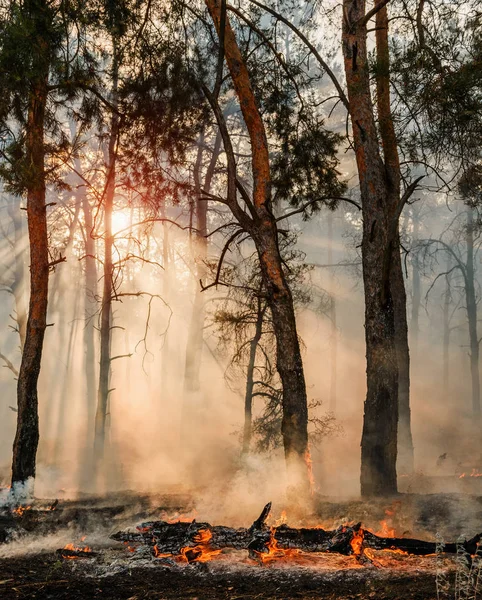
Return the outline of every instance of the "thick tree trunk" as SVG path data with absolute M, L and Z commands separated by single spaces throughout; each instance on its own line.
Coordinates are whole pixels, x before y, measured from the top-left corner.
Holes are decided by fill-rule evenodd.
M 30 172 L 27 188 L 27 213 L 30 248 L 30 295 L 29 310 L 17 390 L 18 409 L 16 433 L 13 448 L 12 479 L 12 488 L 36 476 L 36 456 L 39 438 L 38 417 L 38 402 L 37 387 L 40 370 L 47 315 L 48 295 L 49 263 L 46 205 L 44 125 L 47 98 L 50 49 L 46 37 L 46 29 L 45 18 L 43 14 L 39 17 L 34 12 L 38 8 L 30 6 L 27 2 L 26 10 L 34 28 L 35 47 L 32 51 L 35 76 L 29 96 L 25 146 L 26 154 L 26 162 L 29 166 Z
M 107 178 L 104 199 L 104 252 L 103 291 L 100 321 L 100 353 L 98 394 L 95 421 L 94 461 L 101 461 L 104 456 L 106 433 L 106 424 L 108 409 L 109 387 L 111 371 L 111 354 L 112 304 L 114 291 L 113 280 L 114 269 L 113 264 L 113 245 L 114 237 L 112 231 L 112 219 L 116 182 L 117 143 L 119 132 L 119 116 L 114 112 L 111 118 L 111 129 L 109 138 L 108 151 Z M 117 48 L 114 40 L 113 75 L 113 89 L 112 93 L 114 106 L 116 105 L 118 77 Z
M 385 157 L 385 165 L 380 157 L 378 136 L 371 97 L 367 51 L 367 33 L 364 21 L 366 6 L 365 1 L 344 0 L 342 41 L 350 111 L 361 192 L 363 216 L 362 256 L 365 293 L 365 329 L 367 353 L 367 390 L 362 438 L 361 495 L 389 495 L 397 492 L 396 461 L 397 451 L 398 401 L 398 367 L 395 340 L 395 319 L 390 276 L 398 236 L 399 170 L 397 149 L 390 112 L 388 65 L 385 49 L 386 40 L 380 38 L 380 33 L 386 34 L 387 25 L 382 25 L 384 32 L 377 31 L 378 67 L 381 72 L 377 79 L 377 99 L 380 129 Z M 384 9 L 377 14 L 377 27 L 380 15 Z
M 242 454 L 245 455 L 249 453 L 252 434 L 252 412 L 253 404 L 254 376 L 255 370 L 257 349 L 262 335 L 262 331 L 265 309 L 262 305 L 261 298 L 258 297 L 257 315 L 254 335 L 250 343 L 250 351 L 247 372 L 245 397 L 244 412 L 243 443 L 242 441 Z
M 475 290 L 474 263 L 474 237 L 473 208 L 467 208 L 467 219 L 466 242 L 467 247 L 466 276 L 465 286 L 466 290 L 466 296 L 467 314 L 469 330 L 470 354 L 470 364 L 472 387 L 472 407 L 473 415 L 476 420 L 480 420 L 480 386 L 479 363 L 479 343 L 477 329 L 477 302 Z
M 266 291 L 268 304 L 271 311 L 277 349 L 277 367 L 283 386 L 283 407 L 282 430 L 284 449 L 290 481 L 301 493 L 307 494 L 310 487 L 308 467 L 306 460 L 308 449 L 308 415 L 306 389 L 292 296 L 283 271 L 278 239 L 277 225 L 271 209 L 271 188 L 268 143 L 264 126 L 251 85 L 249 75 L 228 18 L 224 15 L 225 26 L 221 36 L 220 31 L 223 18 L 221 0 L 205 0 L 218 34 L 224 40 L 224 53 L 250 139 L 252 155 L 253 195 L 252 220 L 239 214 L 240 209 L 234 205 L 237 197 L 230 196 L 231 208 L 247 227 L 256 247 L 260 262 L 263 284 Z M 234 184 L 231 173 L 231 191 Z

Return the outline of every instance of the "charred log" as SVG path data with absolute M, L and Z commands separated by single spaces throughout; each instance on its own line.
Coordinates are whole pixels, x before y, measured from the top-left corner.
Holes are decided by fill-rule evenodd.
M 380 537 L 362 528 L 361 524 L 342 526 L 335 530 L 326 530 L 319 528 L 295 528 L 284 525 L 270 528 L 266 523 L 272 505 L 268 504 L 259 517 L 250 528 L 231 528 L 223 526 L 213 526 L 205 522 L 177 522 L 153 521 L 143 523 L 137 527 L 137 531 L 121 531 L 112 535 L 111 539 L 123 542 L 144 544 L 152 547 L 155 555 L 166 553 L 185 556 L 189 562 L 196 560 L 203 546 L 199 540 L 205 540 L 205 547 L 212 551 L 227 548 L 248 550 L 251 558 L 269 552 L 274 539 L 278 550 L 299 550 L 305 552 L 326 552 L 347 555 L 357 555 L 362 553 L 361 547 L 376 550 L 395 550 L 414 555 L 422 556 L 437 553 L 436 543 L 417 539 Z M 482 539 L 482 534 L 478 534 L 462 545 L 470 555 L 476 554 L 478 542 Z M 457 543 L 446 543 L 443 550 L 444 553 L 457 553 Z

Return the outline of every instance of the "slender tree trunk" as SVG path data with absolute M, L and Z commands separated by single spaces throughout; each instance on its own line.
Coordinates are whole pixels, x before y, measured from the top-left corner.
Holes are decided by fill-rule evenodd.
M 371 96 L 367 51 L 367 34 L 365 21 L 366 1 L 344 0 L 342 41 L 350 111 L 361 192 L 363 217 L 362 257 L 365 294 L 365 329 L 367 356 L 367 390 L 361 447 L 361 495 L 388 495 L 397 492 L 396 468 L 398 413 L 398 364 L 395 340 L 395 319 L 391 280 L 392 263 L 397 241 L 400 192 L 400 178 L 397 148 L 390 108 L 387 38 L 386 7 L 377 13 L 377 56 L 378 60 L 377 97 L 379 123 L 385 159 L 385 164 L 380 156 L 378 136 Z
M 95 240 L 92 236 L 93 230 L 93 226 L 92 211 L 87 194 L 83 190 L 82 195 L 82 208 L 84 217 L 85 235 L 85 279 L 84 312 L 85 323 L 83 328 L 84 362 L 87 410 L 87 424 L 89 433 L 94 431 L 95 414 L 96 406 L 95 339 L 94 316 L 97 309 L 97 276 Z
M 448 255 L 446 269 L 447 275 L 445 276 L 446 286 L 444 295 L 443 316 L 443 322 L 444 326 L 443 331 L 443 372 L 442 376 L 444 393 L 448 400 L 450 397 L 450 381 L 449 360 L 450 338 L 450 308 L 452 300 L 451 291 L 451 275 L 449 272 L 451 268 L 451 262 L 450 255 Z
M 163 286 L 162 291 L 165 302 L 170 303 L 171 283 L 171 273 L 172 269 L 169 252 L 169 226 L 167 222 L 163 221 L 162 225 L 163 231 L 162 245 L 163 265 Z M 170 367 L 170 333 L 168 329 L 164 335 L 162 347 L 161 366 L 161 376 L 162 398 L 168 398 L 170 389 L 170 376 L 171 372 Z M 161 218 L 166 219 L 165 203 L 161 203 Z
M 329 410 L 336 414 L 337 374 L 337 367 L 338 335 L 337 325 L 336 304 L 336 300 L 334 294 L 334 275 L 332 270 L 330 273 L 330 319 L 331 323 L 330 342 L 330 348 L 331 352 L 330 359 L 331 363 L 330 376 L 330 385 Z M 328 216 L 328 264 L 333 265 L 333 213 L 330 209 Z
M 212 180 L 216 164 L 220 153 L 222 140 L 218 131 L 214 143 L 213 153 L 211 157 L 201 190 L 200 167 L 195 178 L 197 190 L 195 200 L 196 228 L 193 247 L 196 261 L 196 282 L 193 309 L 188 336 L 185 369 L 185 390 L 189 392 L 197 392 L 200 388 L 200 377 L 205 315 L 205 304 L 200 283 L 206 276 L 206 266 L 208 242 L 207 237 L 207 224 L 208 202 L 201 192 L 210 192 Z
M 252 434 L 252 416 L 255 366 L 257 349 L 262 335 L 262 331 L 265 309 L 261 303 L 261 298 L 258 297 L 257 317 L 254 336 L 250 343 L 250 351 L 247 372 L 244 413 L 243 441 L 242 444 L 242 454 L 245 455 L 249 454 Z
M 16 432 L 13 448 L 12 477 L 12 489 L 36 475 L 36 456 L 39 438 L 38 417 L 38 398 L 37 387 L 41 364 L 44 337 L 47 321 L 49 263 L 46 204 L 44 126 L 48 89 L 48 84 L 50 49 L 46 34 L 49 24 L 44 22 L 49 17 L 43 1 L 39 9 L 36 3 L 25 2 L 26 17 L 30 18 L 35 46 L 32 50 L 33 70 L 35 77 L 31 84 L 31 90 L 29 95 L 25 145 L 26 161 L 30 169 L 29 180 L 27 186 L 27 213 L 30 248 L 30 294 L 29 311 L 25 334 L 25 340 L 18 380 L 17 395 L 18 407 Z
M 474 237 L 473 208 L 467 208 L 467 222 L 466 239 L 467 249 L 466 272 L 466 296 L 467 314 L 469 330 L 470 352 L 470 364 L 472 387 L 472 405 L 473 415 L 476 420 L 480 420 L 480 386 L 479 363 L 479 344 L 477 328 L 477 302 L 475 290 L 474 263 Z
M 84 228 L 84 247 L 85 257 L 83 262 L 85 271 L 84 316 L 85 321 L 83 329 L 84 363 L 86 398 L 88 440 L 91 440 L 94 430 L 96 402 L 95 345 L 95 337 L 94 316 L 97 311 L 97 282 L 96 247 L 93 232 L 94 226 L 91 207 L 84 182 L 78 177 L 77 197 L 83 214 Z M 70 126 L 72 142 L 74 142 L 77 134 L 75 121 L 70 120 Z M 82 175 L 83 171 L 80 159 L 76 157 L 74 161 L 76 172 Z M 86 447 L 91 447 L 91 443 L 87 443 Z
M 411 428 L 410 389 L 410 358 L 408 342 L 408 331 L 406 297 L 401 258 L 398 239 L 396 241 L 393 252 L 393 258 L 390 283 L 394 305 L 395 327 L 395 340 L 399 375 L 398 384 L 398 403 L 399 409 L 397 470 L 399 474 L 411 474 L 414 469 L 414 451 Z
M 271 209 L 271 187 L 269 154 L 266 133 L 251 85 L 249 75 L 227 15 L 225 18 L 224 36 L 219 35 L 223 18 L 221 0 L 205 0 L 219 36 L 223 38 L 225 58 L 241 108 L 250 139 L 252 155 L 253 199 L 250 218 L 237 206 L 232 170 L 228 182 L 229 206 L 240 222 L 250 234 L 255 244 L 261 267 L 262 279 L 271 313 L 277 348 L 277 368 L 281 379 L 283 391 L 283 407 L 282 432 L 286 462 L 291 483 L 303 494 L 309 494 L 310 485 L 307 459 L 308 451 L 308 414 L 306 388 L 292 295 L 284 274 L 279 246 L 277 225 Z M 226 149 L 227 140 L 223 138 Z
M 410 330 L 412 341 L 412 347 L 414 352 L 416 353 L 418 349 L 419 323 L 419 318 L 421 302 L 421 287 L 420 268 L 417 250 L 416 250 L 412 257 L 412 304 Z M 413 233 L 412 244 L 415 248 L 419 239 L 420 213 L 415 207 L 412 214 L 413 224 Z
M 27 320 L 27 310 L 25 298 L 25 269 L 24 265 L 25 247 L 24 231 L 20 206 L 20 197 L 12 197 L 8 203 L 8 212 L 13 224 L 14 230 L 14 281 L 12 285 L 12 290 L 15 300 L 16 318 L 20 341 L 20 348 L 22 352 L 25 343 Z
M 108 146 L 107 178 L 104 199 L 104 251 L 103 292 L 100 319 L 100 353 L 98 394 L 95 421 L 94 459 L 100 462 L 104 456 L 106 432 L 106 424 L 108 409 L 109 387 L 111 371 L 111 343 L 112 321 L 112 304 L 114 291 L 113 282 L 114 269 L 113 264 L 113 246 L 112 219 L 116 182 L 117 143 L 119 134 L 119 117 L 114 111 L 111 118 L 111 127 Z M 118 61 L 116 43 L 114 40 L 113 73 L 113 82 L 112 93 L 114 106 L 116 106 L 118 78 Z

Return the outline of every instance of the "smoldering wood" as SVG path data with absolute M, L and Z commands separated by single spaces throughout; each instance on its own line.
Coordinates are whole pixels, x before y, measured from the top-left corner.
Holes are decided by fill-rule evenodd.
M 263 510 L 259 518 L 248 528 L 232 528 L 224 526 L 213 526 L 206 522 L 179 522 L 153 521 L 145 522 L 137 526 L 137 531 L 120 531 L 112 535 L 111 539 L 121 542 L 144 544 L 153 548 L 153 554 L 160 553 L 180 554 L 182 548 L 186 557 L 186 548 L 199 548 L 199 539 L 208 531 L 211 537 L 204 535 L 209 539 L 206 545 L 210 550 L 227 549 L 248 550 L 251 557 L 255 558 L 261 554 L 269 552 L 269 544 L 275 538 L 278 548 L 285 550 L 291 549 L 306 552 L 323 552 L 347 555 L 355 554 L 351 542 L 357 537 L 361 537 L 363 547 L 375 550 L 398 550 L 409 554 L 421 556 L 437 553 L 437 543 L 409 538 L 393 538 L 381 537 L 362 528 L 361 523 L 342 526 L 335 530 L 325 530 L 321 528 L 294 528 L 285 524 L 270 528 L 266 523 L 271 507 L 271 502 Z M 478 543 L 482 538 L 482 534 L 478 534 L 462 544 L 466 552 L 472 555 L 476 553 Z M 457 544 L 451 542 L 444 545 L 443 552 L 449 554 L 457 554 Z
M 85 558 L 95 558 L 97 555 L 97 553 L 91 551 L 81 550 L 73 550 L 64 548 L 62 549 L 58 549 L 56 552 L 60 557 L 68 559 Z

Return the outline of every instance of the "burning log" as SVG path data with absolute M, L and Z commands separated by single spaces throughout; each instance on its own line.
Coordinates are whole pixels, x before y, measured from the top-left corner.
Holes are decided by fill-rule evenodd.
M 65 559 L 91 558 L 97 557 L 97 553 L 93 552 L 89 547 L 79 548 L 81 547 L 75 547 L 74 544 L 70 543 L 63 548 L 56 551 L 56 553 Z
M 264 562 L 276 553 L 280 555 L 298 551 L 309 552 L 328 552 L 361 557 L 365 549 L 397 551 L 420 556 L 436 553 L 436 543 L 407 538 L 382 537 L 362 528 L 361 523 L 343 526 L 331 531 L 320 528 L 294 528 L 284 525 L 269 527 L 266 523 L 271 507 L 270 502 L 264 508 L 259 518 L 248 528 L 231 528 L 223 526 L 213 526 L 208 523 L 195 521 L 170 523 L 163 521 L 154 521 L 142 523 L 135 532 L 121 531 L 112 535 L 112 539 L 123 542 L 144 544 L 152 547 L 154 555 L 158 557 L 177 555 L 185 558 L 187 562 L 204 562 L 209 554 L 218 553 L 225 548 L 246 549 L 251 557 Z M 463 544 L 466 551 L 472 555 L 476 553 L 482 534 L 477 535 Z M 456 543 L 447 543 L 444 548 L 444 553 L 457 553 Z

